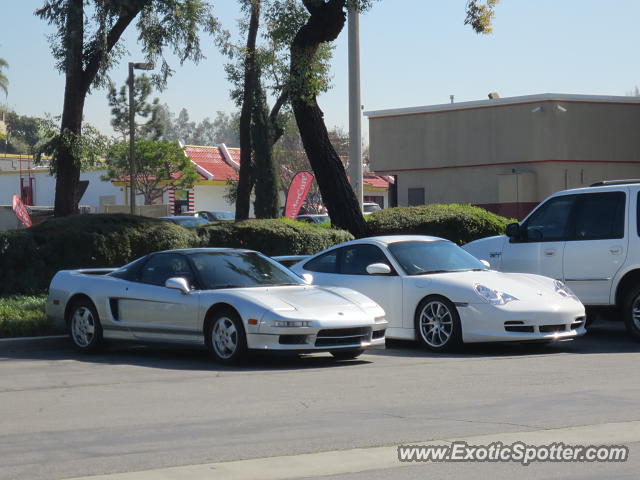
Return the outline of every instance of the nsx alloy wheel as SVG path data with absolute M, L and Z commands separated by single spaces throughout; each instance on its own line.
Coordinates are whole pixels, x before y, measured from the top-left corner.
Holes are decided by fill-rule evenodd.
M 69 335 L 76 349 L 85 352 L 92 352 L 97 350 L 102 346 L 103 340 L 103 334 L 102 329 L 97 312 L 93 304 L 88 300 L 83 299 L 74 303 L 69 311 L 68 322 Z
M 214 356 L 219 362 L 226 364 L 236 364 L 243 360 L 246 356 L 247 351 L 246 336 L 242 323 L 238 315 L 234 312 L 230 310 L 224 310 L 214 315 L 209 325 L 207 340 L 207 345 Z
M 429 349 L 436 351 L 444 351 L 453 348 L 461 343 L 461 330 L 459 316 L 455 306 L 448 300 L 442 297 L 436 296 L 431 296 L 422 300 L 417 309 L 415 322 L 417 340 L 424 346 Z
M 625 325 L 629 333 L 639 340 L 640 340 L 640 284 L 631 289 L 626 296 L 623 308 L 623 314 Z

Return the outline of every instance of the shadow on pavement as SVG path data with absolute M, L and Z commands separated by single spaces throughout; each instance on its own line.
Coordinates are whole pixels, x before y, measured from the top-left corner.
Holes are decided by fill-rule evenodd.
M 586 335 L 572 340 L 547 343 L 514 343 L 516 342 L 467 344 L 453 352 L 444 352 L 440 353 L 432 352 L 422 348 L 415 342 L 411 341 L 387 340 L 387 350 L 374 351 L 374 355 L 410 357 L 455 358 L 466 358 L 479 356 L 488 357 L 541 355 L 560 354 L 603 354 L 640 352 L 640 343 L 631 337 L 627 332 L 622 322 L 602 320 L 593 324 Z
M 39 350 L 10 352 L 1 354 L 0 359 L 45 360 L 72 360 L 82 362 L 109 365 L 128 365 L 171 370 L 206 371 L 250 371 L 289 370 L 331 367 L 341 367 L 372 363 L 362 358 L 345 361 L 336 360 L 328 353 L 322 353 L 310 355 L 272 354 L 256 353 L 252 354 L 246 363 L 238 366 L 225 366 L 215 362 L 205 348 L 160 345 L 156 344 L 141 345 L 130 343 L 111 343 L 101 352 L 94 354 L 85 354 L 76 352 L 69 341 L 67 346 L 51 350 Z
M 76 352 L 70 345 L 52 350 L 35 350 L 4 353 L 0 355 L 0 359 L 68 360 L 107 365 L 128 365 L 171 370 L 200 371 L 261 371 L 298 370 L 318 368 L 339 368 L 374 363 L 377 356 L 412 358 L 460 358 L 521 356 L 567 354 L 603 354 L 640 352 L 640 343 L 629 336 L 621 322 L 609 322 L 603 321 L 593 325 L 585 336 L 573 340 L 547 344 L 531 343 L 501 343 L 464 345 L 458 351 L 447 353 L 434 353 L 420 347 L 414 342 L 393 340 L 387 340 L 387 348 L 383 350 L 370 350 L 357 360 L 337 361 L 328 353 L 308 355 L 254 354 L 244 365 L 231 367 L 224 366 L 215 362 L 204 348 L 130 344 L 124 343 L 112 344 L 103 352 L 89 355 Z

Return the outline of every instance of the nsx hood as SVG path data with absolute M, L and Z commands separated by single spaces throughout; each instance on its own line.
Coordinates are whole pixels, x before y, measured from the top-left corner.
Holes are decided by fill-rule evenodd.
M 506 273 L 494 271 L 467 271 L 425 275 L 412 277 L 417 284 L 425 282 L 424 287 L 429 288 L 430 284 L 434 286 L 439 285 L 446 286 L 456 292 L 456 298 L 451 299 L 458 302 L 479 303 L 483 302 L 473 289 L 476 284 L 480 284 L 492 289 L 509 294 L 522 301 L 530 301 L 539 302 L 543 301 L 554 302 L 568 300 L 556 293 L 553 279 L 539 275 L 515 273 Z
M 347 289 L 337 289 L 306 285 L 304 286 L 291 286 L 245 289 L 235 292 L 252 301 L 259 304 L 267 309 L 287 316 L 287 312 L 308 313 L 317 316 L 321 316 L 326 313 L 332 315 L 339 311 L 344 315 L 351 314 L 361 315 L 368 306 L 362 299 L 369 300 L 368 298 L 355 292 L 354 295 L 348 295 L 340 290 L 351 291 Z M 375 305 L 372 301 L 367 302 Z

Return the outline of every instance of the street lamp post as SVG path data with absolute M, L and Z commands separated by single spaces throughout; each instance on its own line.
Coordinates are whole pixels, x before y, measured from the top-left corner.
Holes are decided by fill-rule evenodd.
M 130 213 L 135 216 L 136 210 L 135 180 L 136 176 L 135 151 L 135 108 L 134 85 L 134 69 L 143 70 L 152 70 L 154 67 L 153 63 L 148 62 L 144 63 L 136 62 L 128 62 L 129 73 L 128 77 L 129 95 L 129 126 L 130 142 L 129 149 L 130 185 Z
M 362 212 L 363 194 L 363 181 L 361 123 L 360 68 L 359 23 L 359 14 L 355 6 L 348 9 L 348 42 L 349 74 L 349 162 L 350 181 Z

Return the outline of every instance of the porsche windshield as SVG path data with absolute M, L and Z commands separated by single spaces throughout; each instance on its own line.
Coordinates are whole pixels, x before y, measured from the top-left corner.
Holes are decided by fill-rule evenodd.
M 253 287 L 267 286 L 300 285 L 305 284 L 302 280 L 291 272 L 276 264 L 259 254 L 251 252 L 203 252 L 194 254 L 190 256 L 206 289 Z
M 448 241 L 408 241 L 392 243 L 387 247 L 408 275 L 415 275 L 475 270 L 483 270 L 487 269 L 482 263 L 470 254 L 453 243 Z

